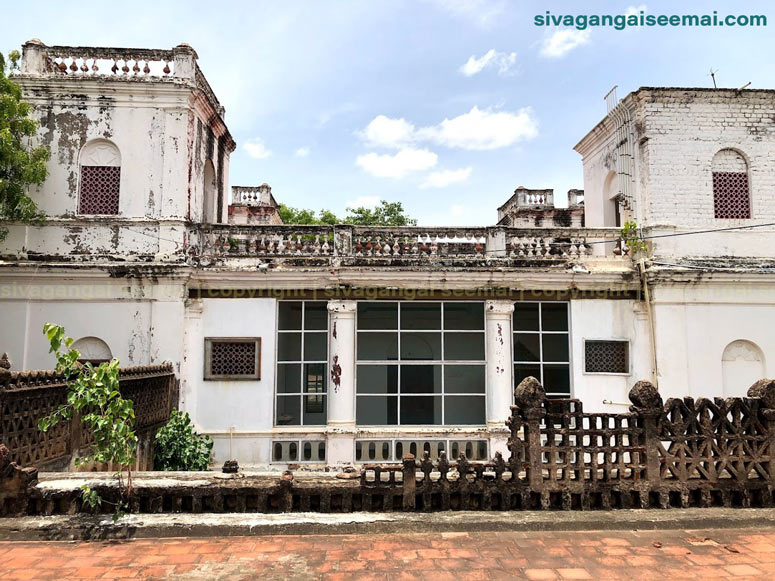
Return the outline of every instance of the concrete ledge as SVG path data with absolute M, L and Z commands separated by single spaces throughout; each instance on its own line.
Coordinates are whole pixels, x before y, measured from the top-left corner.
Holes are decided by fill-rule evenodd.
M 751 528 L 775 526 L 775 509 L 746 509 L 711 508 L 707 509 L 582 511 L 447 512 L 441 513 L 372 513 L 360 512 L 345 514 L 299 513 L 279 514 L 137 514 L 124 517 L 115 525 L 109 516 L 84 515 L 13 518 L 0 518 L 0 540 L 95 540 L 140 538 L 318 534 L 505 531 L 650 530 L 673 529 Z

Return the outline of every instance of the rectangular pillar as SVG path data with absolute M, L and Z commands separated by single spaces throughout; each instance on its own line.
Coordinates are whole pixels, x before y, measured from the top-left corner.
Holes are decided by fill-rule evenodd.
M 488 431 L 490 435 L 490 457 L 499 452 L 507 457 L 507 443 L 509 434 L 506 424 L 512 403 L 513 385 L 512 341 L 512 315 L 514 311 L 514 300 L 488 300 L 485 304 L 486 338 L 486 416 Z
M 328 302 L 329 322 L 329 367 L 327 451 L 328 465 L 350 465 L 354 463 L 355 407 L 355 320 L 358 302 L 350 300 L 333 300 Z

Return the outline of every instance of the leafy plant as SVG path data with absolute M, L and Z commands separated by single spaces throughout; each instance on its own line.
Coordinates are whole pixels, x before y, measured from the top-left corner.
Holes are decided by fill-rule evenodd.
M 119 390 L 118 360 L 114 359 L 95 368 L 90 362 L 82 366 L 78 361 L 81 353 L 71 348 L 73 339 L 65 335 L 65 329 L 61 326 L 45 323 L 43 331 L 50 344 L 50 352 L 55 354 L 57 361 L 56 370 L 63 374 L 67 382 L 67 403 L 60 406 L 47 417 L 39 419 L 38 426 L 41 431 L 46 431 L 63 420 L 70 420 L 74 413 L 79 413 L 82 424 L 92 433 L 94 440 L 86 456 L 75 458 L 76 467 L 91 461 L 98 463 L 111 463 L 120 467 L 116 475 L 119 487 L 119 497 L 113 517 L 115 522 L 124 514 L 132 488 L 131 466 L 135 461 L 137 438 L 134 431 L 135 416 L 132 401 L 123 399 Z M 82 499 L 85 505 L 96 510 L 105 501 L 85 484 L 82 488 Z M 122 475 L 125 471 L 127 475 L 126 483 Z
M 640 235 L 636 222 L 632 221 L 627 221 L 622 228 L 621 233 L 622 238 L 630 251 L 631 255 L 641 252 L 647 252 L 648 248 L 646 243 Z
M 332 211 L 324 209 L 317 212 L 307 209 L 298 209 L 281 204 L 279 210 L 280 216 L 285 224 L 294 225 L 327 225 L 346 224 L 372 226 L 409 226 L 416 225 L 416 220 L 407 216 L 401 202 L 389 202 L 382 200 L 379 206 L 373 209 L 362 207 L 349 209 L 346 216 L 342 219 L 336 216 Z
M 190 418 L 188 412 L 182 413 L 173 409 L 169 422 L 156 433 L 154 444 L 154 466 L 155 470 L 174 471 L 185 471 L 208 470 L 214 441 L 208 436 L 199 434 L 195 431 Z
M 42 224 L 43 216 L 27 193 L 29 185 L 41 185 L 47 176 L 47 163 L 50 151 L 45 147 L 32 147 L 30 138 L 35 135 L 38 126 L 37 122 L 30 118 L 31 106 L 22 100 L 21 88 L 7 77 L 15 69 L 20 56 L 18 51 L 12 51 L 8 54 L 10 65 L 6 64 L 5 58 L 0 52 L 0 222 L 10 221 L 34 224 Z M 8 229 L 0 224 L 0 241 L 4 240 L 8 233 Z

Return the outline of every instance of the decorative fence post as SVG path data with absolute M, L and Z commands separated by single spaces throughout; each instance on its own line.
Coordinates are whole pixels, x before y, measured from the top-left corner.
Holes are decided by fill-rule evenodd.
M 406 454 L 403 458 L 403 473 L 402 477 L 403 495 L 403 511 L 414 511 L 416 504 L 416 465 L 415 456 L 411 454 Z
M 642 430 L 639 445 L 643 448 L 646 459 L 646 478 L 652 491 L 662 483 L 661 473 L 660 440 L 658 429 L 658 422 L 664 411 L 663 401 L 656 387 L 648 381 L 638 381 L 632 388 L 628 395 L 633 405 L 629 409 L 637 416 L 639 426 Z M 642 499 L 640 504 L 644 507 L 646 499 Z
M 763 423 L 767 430 L 768 441 L 768 445 L 765 453 L 769 456 L 766 471 L 769 477 L 768 488 L 769 495 L 763 495 L 770 500 L 764 504 L 768 506 L 772 504 L 772 490 L 775 485 L 775 379 L 761 379 L 752 385 L 747 392 L 749 398 L 755 397 L 760 399 L 760 407 Z
M 524 437 L 526 443 L 525 456 L 525 464 L 529 485 L 533 492 L 541 493 L 543 486 L 543 473 L 541 451 L 541 422 L 546 413 L 544 406 L 546 397 L 544 388 L 535 377 L 527 377 L 515 388 L 515 400 L 518 411 L 523 423 Z

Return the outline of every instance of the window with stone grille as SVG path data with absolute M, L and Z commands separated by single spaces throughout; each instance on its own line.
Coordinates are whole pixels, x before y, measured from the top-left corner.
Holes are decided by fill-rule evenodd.
M 205 338 L 205 359 L 204 380 L 260 380 L 260 348 L 261 342 L 260 338 Z
M 276 403 L 275 425 L 326 425 L 327 407 L 328 316 L 327 303 L 320 301 L 279 301 L 278 312 Z
M 602 373 L 625 374 L 629 374 L 629 343 L 626 341 L 612 340 L 585 340 L 585 373 Z
M 749 183 L 748 166 L 744 157 L 737 151 L 730 149 L 723 149 L 714 156 L 712 163 L 712 177 L 714 201 L 714 217 L 721 219 L 746 219 L 751 217 Z
M 80 156 L 80 176 L 78 213 L 90 215 L 115 215 L 119 213 L 120 177 L 121 173 L 120 156 L 117 146 L 106 140 L 99 139 L 89 142 L 82 150 Z

